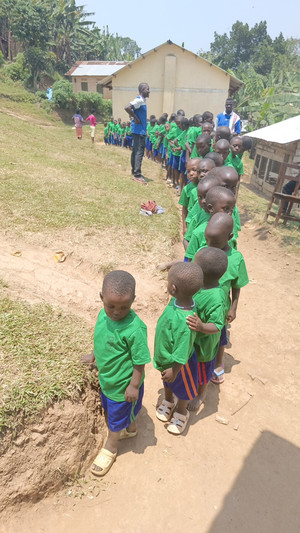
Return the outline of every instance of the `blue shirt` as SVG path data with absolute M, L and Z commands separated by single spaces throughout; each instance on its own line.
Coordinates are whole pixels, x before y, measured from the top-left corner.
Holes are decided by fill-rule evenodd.
M 239 116 L 234 112 L 230 114 L 226 114 L 226 112 L 224 112 L 217 115 L 216 126 L 216 127 L 225 126 L 229 127 L 232 134 L 233 133 L 241 133 L 241 121 Z
M 147 121 L 147 110 L 146 99 L 145 99 L 140 95 L 139 94 L 131 103 L 130 101 L 130 105 L 134 108 L 134 112 L 141 122 L 141 124 L 135 124 L 134 120 L 132 121 L 131 126 L 131 130 L 133 134 L 146 135 Z

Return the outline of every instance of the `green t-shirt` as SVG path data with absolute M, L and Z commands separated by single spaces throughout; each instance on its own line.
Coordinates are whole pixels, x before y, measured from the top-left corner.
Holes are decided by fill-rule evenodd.
M 179 204 L 183 206 L 188 207 L 190 199 L 190 196 L 193 189 L 197 189 L 197 184 L 190 182 L 184 187 L 180 196 L 179 203 Z
M 231 305 L 230 294 L 231 288 L 236 289 L 240 289 L 248 284 L 249 280 L 247 271 L 244 259 L 241 253 L 235 249 L 231 248 L 226 252 L 228 259 L 228 267 L 224 275 L 220 278 L 219 283 L 225 293 L 226 303 L 226 317 Z
M 192 260 L 193 260 L 197 252 L 206 245 L 205 232 L 208 222 L 209 218 L 208 220 L 204 221 L 197 226 L 193 231 L 190 239 L 189 244 L 185 253 L 185 256 Z M 236 248 L 236 241 L 238 236 L 238 232 L 235 226 L 235 222 L 234 221 L 233 234 L 233 238 L 228 242 L 229 246 Z
M 197 137 L 201 135 L 202 133 L 202 127 L 200 126 L 197 127 L 193 126 L 191 127 L 190 127 L 188 131 L 187 141 L 189 144 L 191 148 L 196 141 Z
M 104 137 L 106 138 L 108 135 L 108 131 L 109 129 L 107 125 L 104 129 Z
M 109 398 L 117 402 L 125 401 L 124 395 L 125 391 L 131 380 L 134 368 L 134 365 L 142 365 L 151 362 L 150 354 L 147 341 L 147 327 L 132 309 L 126 317 L 119 321 L 112 321 L 106 314 L 103 308 L 99 314 L 94 333 L 94 352 L 97 366 L 99 373 L 99 379 L 102 392 Z M 141 384 L 143 383 L 144 375 Z
M 211 361 L 216 356 L 220 340 L 221 331 L 225 324 L 225 294 L 223 289 L 219 286 L 211 289 L 202 289 L 195 295 L 196 311 L 203 323 L 214 323 L 220 333 L 211 334 L 209 335 L 197 332 L 195 343 L 195 347 L 198 361 L 203 362 Z
M 210 214 L 203 209 L 198 204 L 198 208 L 188 225 L 188 228 L 186 232 L 184 237 L 185 239 L 186 240 L 190 242 L 194 230 L 204 222 L 206 222 L 207 223 L 210 217 Z
M 155 368 L 162 372 L 162 371 L 172 367 L 175 362 L 184 365 L 190 358 L 194 350 L 194 343 L 196 335 L 188 326 L 186 322 L 187 316 L 192 315 L 195 311 L 195 306 L 190 310 L 184 310 L 177 307 L 175 298 L 173 298 L 157 322 L 155 337 L 154 354 L 153 363 Z
M 244 168 L 242 160 L 238 157 L 233 157 L 232 152 L 230 151 L 228 156 L 225 161 L 224 166 L 229 166 L 234 167 L 240 177 L 242 175 L 244 174 Z
M 192 190 L 190 197 L 188 208 L 188 210 L 190 213 L 195 204 L 198 204 L 198 190 L 196 189 L 197 190 Z

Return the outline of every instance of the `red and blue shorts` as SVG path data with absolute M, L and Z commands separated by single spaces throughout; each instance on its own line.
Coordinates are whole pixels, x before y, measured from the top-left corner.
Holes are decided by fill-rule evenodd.
M 164 383 L 165 387 L 170 389 L 177 397 L 180 400 L 191 400 L 198 395 L 198 363 L 196 353 L 194 350 L 193 354 L 189 360 L 181 369 L 176 378 L 174 382 L 170 383 Z
M 207 362 L 198 362 L 198 366 L 199 384 L 202 385 L 209 383 L 210 380 L 213 374 L 213 372 L 215 367 L 215 363 L 216 357 L 212 360 Z

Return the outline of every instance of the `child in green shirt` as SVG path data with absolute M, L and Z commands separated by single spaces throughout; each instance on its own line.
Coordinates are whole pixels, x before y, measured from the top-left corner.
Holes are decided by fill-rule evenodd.
M 198 363 L 199 382 L 198 395 L 189 403 L 188 410 L 197 410 L 205 398 L 208 384 L 213 374 L 216 356 L 219 345 L 221 333 L 225 323 L 225 295 L 223 290 L 219 284 L 219 280 L 226 271 L 228 263 L 226 253 L 222 250 L 210 247 L 206 247 L 199 251 L 195 258 L 195 263 L 199 265 L 203 272 L 203 288 L 195 295 L 196 311 L 193 315 L 188 316 L 187 323 L 191 330 L 197 333 L 195 341 L 195 346 Z
M 128 272 L 117 270 L 106 275 L 103 282 L 102 290 L 100 294 L 104 307 L 99 314 L 94 333 L 94 353 L 99 374 L 99 380 L 101 388 L 101 398 L 106 417 L 108 428 L 108 436 L 105 444 L 92 464 L 91 471 L 95 476 L 104 476 L 111 467 L 117 456 L 117 444 L 119 440 L 136 436 L 137 432 L 135 418 L 142 406 L 144 373 L 144 366 L 151 361 L 147 340 L 147 329 L 145 325 L 131 308 L 135 295 L 135 279 Z
M 183 433 L 186 427 L 189 417 L 187 409 L 188 402 L 197 396 L 198 388 L 198 381 L 197 358 L 193 346 L 196 334 L 190 330 L 186 322 L 188 315 L 195 310 L 195 303 L 192 296 L 202 287 L 202 271 L 198 265 L 181 262 L 171 266 L 168 277 L 168 292 L 173 298 L 157 322 L 155 338 L 154 356 L 153 363 L 156 369 L 160 371 L 164 385 L 165 398 L 157 408 L 156 413 L 157 418 L 164 422 L 170 422 L 166 429 L 171 433 L 177 435 Z M 178 399 L 175 411 L 174 393 Z
M 228 189 L 221 186 L 216 186 L 209 190 L 206 196 L 206 208 L 209 213 L 209 218 L 196 227 L 192 234 L 189 244 L 185 253 L 185 256 L 192 261 L 198 251 L 206 244 L 205 237 L 205 230 L 209 220 L 215 213 L 224 212 L 232 215 L 235 205 L 235 195 Z M 238 236 L 238 232 L 235 225 L 234 236 L 230 242 L 230 246 L 236 247 L 236 240 Z
M 226 300 L 225 316 L 227 323 L 231 323 L 236 317 L 237 307 L 241 288 L 247 285 L 249 282 L 247 271 L 244 259 L 241 253 L 228 245 L 232 238 L 233 232 L 233 219 L 228 214 L 222 213 L 217 213 L 208 222 L 205 232 L 205 236 L 207 245 L 223 250 L 226 254 L 228 259 L 228 267 L 226 271 L 219 281 L 220 285 L 224 291 Z M 221 384 L 224 380 L 224 367 L 223 362 L 225 346 L 227 345 L 227 337 L 225 326 L 221 334 L 220 345 L 218 349 L 213 377 L 211 379 L 212 383 Z
M 188 212 L 188 208 L 192 191 L 197 189 L 198 181 L 198 173 L 197 173 L 199 158 L 197 158 L 188 161 L 186 165 L 187 177 L 189 182 L 183 189 L 180 196 L 179 203 L 182 207 L 182 215 L 183 231 L 183 235 L 187 231 L 186 218 Z
M 195 144 L 191 155 L 191 159 L 195 158 L 195 157 L 199 158 L 204 158 L 206 154 L 210 151 L 211 142 L 211 138 L 210 135 L 205 134 L 201 134 L 203 135 L 198 136 L 195 142 Z

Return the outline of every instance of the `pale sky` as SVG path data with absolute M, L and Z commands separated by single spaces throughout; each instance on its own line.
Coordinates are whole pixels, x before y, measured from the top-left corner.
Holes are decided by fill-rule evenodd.
M 110 33 L 117 33 L 124 37 L 129 37 L 135 40 L 144 53 L 170 39 L 179 46 L 184 42 L 185 48 L 195 53 L 201 49 L 205 51 L 209 50 L 210 44 L 214 39 L 214 31 L 220 34 L 229 33 L 233 23 L 238 20 L 252 27 L 261 20 L 266 20 L 269 35 L 274 39 L 281 31 L 285 38 L 293 37 L 300 38 L 300 0 L 286 0 L 282 2 L 274 0 L 233 0 L 229 2 L 225 0 L 217 0 L 204 2 L 175 0 L 151 0 L 147 2 L 130 2 L 122 0 L 99 2 L 99 0 L 78 0 L 76 4 L 85 6 L 85 11 L 96 13 L 91 18 L 101 30 L 104 26 L 108 26 Z

